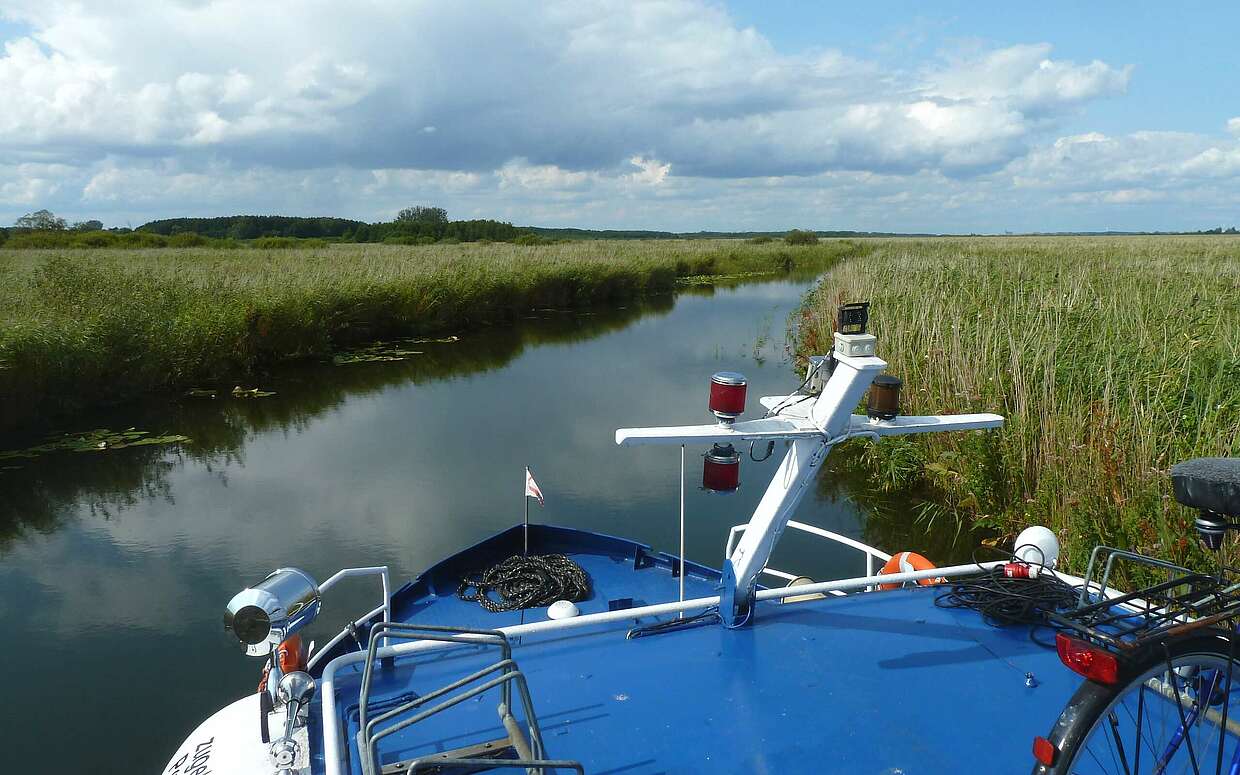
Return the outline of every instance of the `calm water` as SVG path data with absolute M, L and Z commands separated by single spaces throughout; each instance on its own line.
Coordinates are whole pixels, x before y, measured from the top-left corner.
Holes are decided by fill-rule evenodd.
M 541 313 L 514 326 L 466 334 L 457 343 L 424 345 L 425 354 L 407 362 L 306 368 L 263 381 L 278 396 L 254 401 L 160 400 L 91 417 L 66 430 L 137 428 L 191 436 L 180 448 L 142 447 L 98 453 L 57 453 L 0 473 L 0 663 L 6 667 L 0 715 L 0 769 L 6 772 L 157 773 L 177 745 L 205 716 L 254 687 L 260 664 L 246 658 L 221 629 L 222 610 L 232 594 L 278 565 L 297 565 L 322 579 L 344 566 L 389 564 L 398 584 L 444 556 L 521 520 L 523 465 L 530 465 L 548 500 L 544 510 L 532 506 L 531 519 L 623 535 L 676 551 L 678 452 L 675 448 L 618 449 L 612 431 L 621 426 L 704 422 L 708 375 L 726 367 L 749 375 L 751 397 L 788 391 L 797 385 L 785 352 L 785 322 L 811 281 L 774 282 L 675 297 L 595 314 Z M 747 520 L 778 460 L 742 464 L 743 490 L 733 497 L 709 497 L 698 491 L 701 449 L 688 454 L 688 554 L 717 568 L 729 526 Z M 899 512 L 870 521 L 837 480 L 825 475 L 815 496 L 802 504 L 796 518 L 893 548 L 924 548 L 925 541 Z M 862 561 L 852 553 L 797 538 L 790 533 L 773 564 L 824 578 L 858 574 Z M 326 631 L 377 603 L 378 592 L 359 579 L 356 587 L 329 592 L 321 621 Z M 8 437 L 0 449 L 25 443 Z

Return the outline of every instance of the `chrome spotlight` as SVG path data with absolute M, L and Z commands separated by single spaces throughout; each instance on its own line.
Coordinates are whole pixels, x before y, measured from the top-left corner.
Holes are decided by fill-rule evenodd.
M 317 583 L 304 571 L 294 568 L 283 568 L 273 572 L 261 582 L 240 592 L 230 601 L 224 617 L 225 629 L 231 631 L 246 648 L 247 656 L 266 656 L 281 642 L 313 621 L 319 612 L 322 598 Z

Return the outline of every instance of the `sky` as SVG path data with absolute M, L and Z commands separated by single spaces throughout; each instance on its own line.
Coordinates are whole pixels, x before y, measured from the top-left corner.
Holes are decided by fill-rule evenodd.
M 792 2 L 788 0 L 570 0 L 534 3 L 379 0 L 282 2 L 0 0 L 0 225 L 43 207 L 67 218 L 131 227 L 155 218 L 238 214 L 334 215 L 378 222 L 413 204 L 443 206 L 452 218 L 496 218 L 524 225 L 688 231 L 815 229 L 987 233 L 1083 230 L 1192 230 L 1240 224 L 1240 3 Z

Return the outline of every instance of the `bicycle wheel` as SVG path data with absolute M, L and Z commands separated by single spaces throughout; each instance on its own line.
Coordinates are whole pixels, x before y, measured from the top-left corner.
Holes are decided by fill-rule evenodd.
M 1240 764 L 1240 665 L 1234 664 L 1240 653 L 1227 632 L 1205 631 L 1167 644 L 1150 645 L 1128 664 L 1117 684 L 1109 686 L 1085 680 L 1065 708 L 1047 738 L 1057 751 L 1052 765 L 1036 764 L 1034 775 L 1127 775 L 1154 774 L 1233 775 Z

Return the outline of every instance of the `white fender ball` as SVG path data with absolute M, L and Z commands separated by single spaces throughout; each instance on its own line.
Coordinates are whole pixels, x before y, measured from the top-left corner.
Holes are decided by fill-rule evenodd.
M 1057 538 L 1053 532 L 1044 526 L 1031 526 L 1021 532 L 1015 542 L 1014 554 L 1017 558 L 1026 563 L 1054 568 L 1056 566 L 1060 551 L 1060 546 Z
M 574 603 L 568 600 L 558 600 L 548 607 L 547 612 L 549 618 L 555 620 L 576 617 L 579 613 L 579 609 Z

